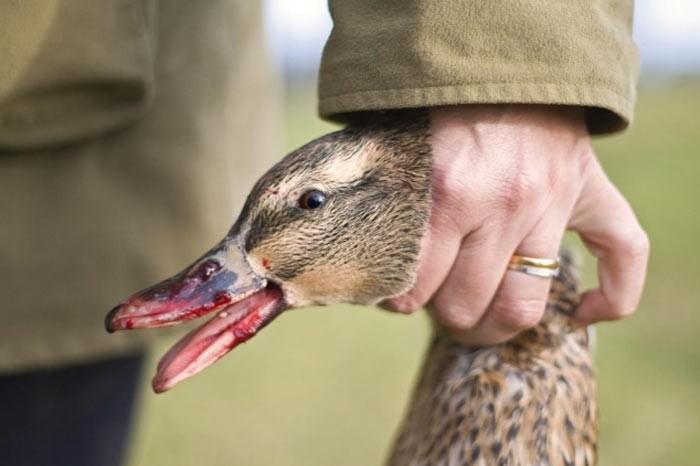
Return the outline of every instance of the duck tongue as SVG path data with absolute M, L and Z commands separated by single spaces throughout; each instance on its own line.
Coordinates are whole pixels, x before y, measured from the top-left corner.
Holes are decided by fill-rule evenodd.
M 283 297 L 280 289 L 273 286 L 257 292 L 245 299 L 227 307 L 205 324 L 190 332 L 168 351 L 158 364 L 157 372 L 151 384 L 155 392 L 160 393 L 168 390 L 180 382 L 198 373 L 218 360 L 237 346 L 249 339 L 281 313 L 283 309 Z
M 219 312 L 212 320 L 191 332 L 172 348 L 160 362 L 157 373 L 153 381 L 153 387 L 156 392 L 162 392 L 211 365 L 239 344 L 247 340 L 278 315 L 285 308 L 282 290 L 254 272 L 247 261 L 246 253 L 236 237 L 228 237 L 189 267 L 175 276 L 137 293 L 113 309 L 106 317 L 105 324 L 109 332 L 124 330 L 170 326 L 208 314 Z

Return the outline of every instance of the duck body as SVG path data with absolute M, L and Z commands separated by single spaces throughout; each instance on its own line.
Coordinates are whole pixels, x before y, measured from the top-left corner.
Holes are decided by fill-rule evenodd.
M 317 139 L 286 156 L 255 184 L 238 219 L 224 239 L 181 273 L 131 296 L 107 314 L 106 326 L 109 331 L 169 326 L 211 313 L 215 317 L 177 343 L 160 362 L 153 383 L 155 392 L 165 391 L 207 367 L 250 338 L 287 309 L 341 303 L 373 304 L 404 293 L 415 281 L 420 245 L 430 213 L 432 164 L 428 115 L 419 109 L 351 116 L 347 128 Z M 559 277 L 554 280 L 545 317 L 538 326 L 503 344 L 471 349 L 452 342 L 438 325 L 389 461 L 392 466 L 427 465 L 591 465 L 595 463 L 596 421 L 595 386 L 587 331 L 570 326 L 570 317 L 578 303 L 573 267 L 567 258 Z
M 437 328 L 423 364 L 411 401 L 388 462 L 392 466 L 453 465 L 512 465 L 590 466 L 596 463 L 597 417 L 595 377 L 592 368 L 590 335 L 587 329 L 575 329 L 569 325 L 569 317 L 579 303 L 572 261 L 564 254 L 560 276 L 554 280 L 544 319 L 539 325 L 502 344 L 477 348 L 468 348 L 452 341 L 445 332 Z

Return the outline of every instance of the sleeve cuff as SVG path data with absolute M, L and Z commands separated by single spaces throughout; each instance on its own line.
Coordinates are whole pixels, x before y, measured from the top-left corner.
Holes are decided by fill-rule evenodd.
M 319 103 L 319 114 L 325 119 L 333 121 L 344 121 L 344 115 L 352 112 L 447 105 L 492 103 L 569 105 L 587 107 L 587 123 L 592 134 L 602 134 L 620 131 L 626 128 L 632 121 L 634 96 L 630 99 L 606 88 L 577 85 L 534 83 L 514 84 L 506 83 L 481 83 L 443 86 L 394 89 L 366 90 L 337 95 L 321 96 Z

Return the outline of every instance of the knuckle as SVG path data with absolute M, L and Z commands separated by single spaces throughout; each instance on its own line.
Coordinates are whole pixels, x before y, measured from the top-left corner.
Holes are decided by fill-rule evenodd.
M 433 191 L 433 198 L 437 204 L 444 204 L 452 210 L 459 210 L 463 208 L 464 200 L 469 198 L 468 191 L 468 183 L 464 180 L 467 178 L 463 172 L 459 167 L 453 167 L 450 170 L 436 169 L 434 174 Z
M 473 328 L 479 321 L 481 316 L 477 313 L 471 311 L 465 306 L 455 303 L 437 303 L 434 307 L 438 320 L 447 327 L 454 330 L 467 330 Z
M 627 231 L 619 235 L 618 236 L 615 241 L 615 250 L 619 255 L 627 260 L 635 260 L 644 261 L 648 258 L 650 246 L 649 238 L 645 232 L 640 228 L 635 231 Z
M 612 226 L 606 234 L 605 241 L 608 250 L 615 255 L 627 259 L 643 259 L 648 255 L 650 247 L 650 242 L 646 233 L 639 225 L 631 224 L 627 222 L 620 222 L 619 224 Z
M 534 326 L 538 324 L 544 312 L 546 302 L 541 299 L 533 299 L 498 297 L 493 303 L 491 308 L 492 318 L 501 326 L 507 329 L 516 330 L 523 330 Z
M 648 256 L 650 248 L 650 241 L 648 236 L 646 232 L 640 228 L 634 235 L 633 239 L 628 242 L 629 254 L 635 257 L 645 258 Z
M 622 319 L 630 316 L 635 313 L 638 307 L 639 300 L 635 298 L 630 297 L 625 299 L 619 299 L 611 303 L 610 304 L 610 311 L 612 319 Z
M 612 317 L 618 319 L 622 319 L 631 316 L 636 311 L 637 307 L 635 304 L 621 303 L 611 307 Z
M 388 308 L 396 312 L 404 314 L 412 314 L 419 310 L 423 305 L 425 303 L 412 294 L 407 294 L 402 296 L 388 300 L 386 304 Z
M 511 213 L 519 210 L 530 196 L 532 191 L 524 179 L 524 175 L 520 175 L 512 178 L 505 183 L 500 195 L 502 204 L 506 211 Z
M 540 179 L 542 175 L 529 173 L 522 171 L 518 171 L 506 180 L 503 184 L 499 195 L 501 207 L 508 213 L 513 213 L 533 204 L 541 197 L 543 184 Z
M 447 198 L 458 198 L 462 196 L 466 188 L 463 174 L 458 170 L 449 170 L 444 176 L 440 185 L 441 189 L 439 192 L 440 193 Z
M 628 258 L 635 258 L 644 259 L 648 256 L 650 248 L 650 241 L 647 234 L 633 217 L 627 221 L 621 222 L 611 230 L 611 245 L 617 253 Z

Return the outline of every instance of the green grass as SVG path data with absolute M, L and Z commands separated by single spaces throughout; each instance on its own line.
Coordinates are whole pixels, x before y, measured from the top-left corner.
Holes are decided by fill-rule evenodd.
M 368 465 L 382 462 L 408 396 L 429 332 L 425 316 L 404 317 L 361 307 L 341 306 L 334 308 L 288 312 L 255 339 L 197 377 L 163 396 L 155 396 L 144 386 L 143 405 L 132 453 L 132 466 L 228 465 Z M 623 135 L 597 141 L 596 149 L 611 178 L 633 204 L 652 241 L 652 256 L 645 296 L 640 311 L 631 320 L 599 326 L 598 363 L 602 425 L 600 449 L 602 465 L 695 465 L 700 454 L 700 311 L 700 186 L 700 125 L 700 84 L 690 84 L 671 89 L 646 89 L 640 97 L 634 128 Z M 312 92 L 289 96 L 285 121 L 287 130 L 286 149 L 292 149 L 331 127 L 316 120 Z M 157 355 L 165 350 L 170 340 L 157 348 Z M 155 359 L 147 370 L 153 371 Z

